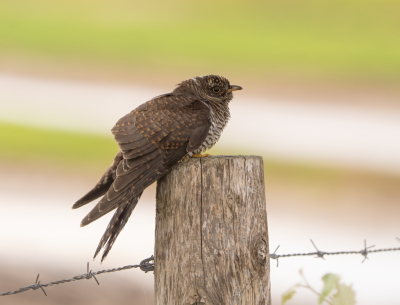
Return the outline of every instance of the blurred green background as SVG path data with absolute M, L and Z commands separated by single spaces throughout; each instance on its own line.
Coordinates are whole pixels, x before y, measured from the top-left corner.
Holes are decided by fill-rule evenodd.
M 222 68 L 248 74 L 287 74 L 301 76 L 316 76 L 324 78 L 341 77 L 372 79 L 397 80 L 400 76 L 400 41 L 399 36 L 400 20 L 399 16 L 400 2 L 387 0 L 326 0 L 238 1 L 213 1 L 209 0 L 195 1 L 173 0 L 169 1 L 85 0 L 80 1 L 22 0 L 18 1 L 2 0 L 0 4 L 0 49 L 3 54 L 19 54 L 33 57 L 84 61 L 95 63 L 120 65 L 153 71 L 157 69 L 188 69 L 205 68 L 215 70 Z
M 339 85 L 346 86 L 350 83 L 394 83 L 396 87 L 400 78 L 400 41 L 399 37 L 400 21 L 400 2 L 387 0 L 344 1 L 296 0 L 268 1 L 251 0 L 215 1 L 208 0 L 196 1 L 173 0 L 169 1 L 87 0 L 56 1 L 48 0 L 1 0 L 0 5 L 0 62 L 3 69 L 23 71 L 33 63 L 39 63 L 35 68 L 38 72 L 49 64 L 62 72 L 70 65 L 78 71 L 76 75 L 101 67 L 102 71 L 113 71 L 108 79 L 121 78 L 113 72 L 115 67 L 128 71 L 136 79 L 145 78 L 147 82 L 160 73 L 180 75 L 197 70 L 199 75 L 220 71 L 226 74 L 240 75 L 246 82 L 266 83 L 273 78 L 289 79 L 294 82 L 328 80 L 339 81 Z M 28 143 L 24 138 L 37 139 L 29 155 L 40 158 L 46 155 L 64 156 L 72 162 L 78 162 L 85 155 L 86 143 L 96 144 L 73 134 L 66 136 L 62 143 L 56 143 L 60 133 L 55 130 L 46 135 L 43 131 L 25 127 L 18 127 L 1 124 L 0 129 L 3 143 L 0 154 L 12 158 L 19 155 L 22 147 Z M 100 154 L 108 155 L 114 146 L 112 139 L 106 139 L 105 149 L 95 156 L 88 155 L 87 165 L 101 159 Z M 54 138 L 51 149 L 45 148 L 49 136 Z M 7 140 L 10 134 L 19 135 L 12 141 Z M 89 135 L 94 142 L 100 139 Z

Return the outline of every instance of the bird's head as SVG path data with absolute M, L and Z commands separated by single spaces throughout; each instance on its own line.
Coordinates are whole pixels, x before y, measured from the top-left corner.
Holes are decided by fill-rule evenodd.
M 209 75 L 205 76 L 198 76 L 188 80 L 181 82 L 173 92 L 185 92 L 190 94 L 195 95 L 201 99 L 211 102 L 219 103 L 224 102 L 228 103 L 232 100 L 233 96 L 232 92 L 240 89 L 241 91 L 242 87 L 234 85 L 230 85 L 229 81 L 225 78 L 221 76 L 215 75 Z

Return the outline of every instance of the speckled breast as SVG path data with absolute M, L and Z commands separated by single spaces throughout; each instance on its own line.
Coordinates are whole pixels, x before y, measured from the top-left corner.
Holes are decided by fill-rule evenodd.
M 191 156 L 194 154 L 200 154 L 206 150 L 209 149 L 217 143 L 222 133 L 228 122 L 230 117 L 229 109 L 226 105 L 226 108 L 222 110 L 223 109 L 212 109 L 210 112 L 210 118 L 211 124 L 208 135 L 205 140 L 198 149 L 189 155 Z

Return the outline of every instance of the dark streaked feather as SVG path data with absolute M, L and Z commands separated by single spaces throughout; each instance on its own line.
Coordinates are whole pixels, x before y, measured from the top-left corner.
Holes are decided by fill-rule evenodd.
M 123 160 L 118 167 L 117 172 L 117 179 L 120 177 L 124 178 L 123 177 L 133 172 L 140 172 L 143 167 L 145 166 L 149 169 L 152 164 L 153 160 L 157 159 L 160 155 L 164 153 L 164 152 L 158 149 L 145 155 L 141 157 L 135 158 L 136 159 Z
M 188 145 L 184 145 L 177 149 L 174 149 L 166 150 L 166 153 L 164 157 L 163 164 L 164 168 L 167 170 L 168 170 L 174 165 L 178 162 L 182 160 L 187 154 L 186 147 Z
M 114 137 L 118 144 L 125 144 L 134 142 L 143 139 L 143 136 L 141 135 L 136 132 L 134 133 L 128 133 L 130 134 L 123 133 L 119 133 L 114 136 Z
M 133 142 L 129 143 L 119 144 L 120 149 L 125 153 L 125 152 L 129 152 L 130 150 L 142 147 L 149 144 L 149 141 L 145 138 L 141 138 L 143 139 Z
M 111 204 L 107 201 L 107 197 L 105 195 L 93 209 L 82 219 L 81 223 L 81 227 L 83 227 L 98 219 L 106 214 L 110 212 L 118 206 L 118 204 L 121 204 L 126 201 L 131 197 L 130 194 L 130 190 L 128 190 L 124 192 L 120 192 L 118 195 Z M 107 205 L 102 209 L 101 208 L 101 203 L 103 202 L 106 201 Z
M 122 155 L 121 150 L 115 157 L 113 162 L 103 175 L 100 180 L 93 189 L 75 203 L 72 208 L 75 209 L 80 207 L 104 195 L 108 190 L 112 184 L 116 176 L 115 172 L 119 164 L 122 159 Z
M 159 157 L 149 161 L 139 167 L 138 167 L 134 170 L 130 171 L 127 173 L 123 175 L 118 176 L 114 181 L 113 186 L 112 186 L 117 193 L 121 190 L 125 189 L 126 186 L 131 186 L 133 181 L 138 178 L 142 178 L 145 172 L 146 172 L 151 168 L 158 163 L 160 163 L 162 155 L 160 153 Z
M 101 249 L 105 246 L 101 261 L 102 262 L 107 256 L 118 236 L 123 229 L 142 194 L 140 193 L 125 204 L 121 204 L 116 211 L 113 216 L 107 227 L 107 228 L 102 237 L 94 255 L 94 259 L 97 256 Z
M 87 215 L 81 222 L 81 226 L 85 226 L 108 213 L 120 205 L 121 202 L 135 196 L 167 172 L 163 165 L 164 157 L 165 152 L 156 159 L 152 161 L 152 166 L 148 169 L 144 169 L 139 176 L 136 171 L 131 173 L 136 175 L 127 179 L 126 176 L 118 176 L 116 180 L 120 179 L 121 183 L 115 186 L 116 181 L 114 183 L 110 188 L 107 193 Z M 170 163 L 173 158 L 183 158 L 186 153 L 185 151 L 179 151 L 175 152 L 171 152 L 166 160 Z M 114 188 L 122 185 L 123 182 L 124 188 L 117 190 Z M 181 156 L 176 156 L 178 152 Z
M 158 157 L 158 155 L 162 153 L 162 150 L 158 149 L 157 149 L 145 155 L 132 159 L 125 160 L 125 162 L 127 166 L 129 169 L 133 169 L 140 165 L 157 157 Z
M 209 124 L 206 124 L 197 128 L 191 133 L 189 141 L 187 148 L 187 152 L 192 152 L 198 148 L 205 140 L 208 134 L 210 126 Z
M 127 159 L 133 159 L 142 156 L 147 153 L 153 151 L 157 149 L 157 148 L 153 143 L 149 143 L 145 145 L 144 145 L 141 147 L 132 149 L 123 153 L 124 158 Z
M 123 154 L 124 159 L 129 160 L 133 160 L 137 158 L 145 155 L 153 151 L 158 149 L 159 148 L 152 143 L 149 143 L 140 147 L 125 151 L 122 152 Z

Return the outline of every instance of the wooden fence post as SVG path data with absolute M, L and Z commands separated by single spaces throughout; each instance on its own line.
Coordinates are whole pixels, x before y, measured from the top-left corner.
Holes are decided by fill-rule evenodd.
M 158 182 L 157 191 L 155 246 L 155 297 L 157 305 L 193 305 L 197 304 L 214 305 L 270 305 L 270 262 L 268 242 L 268 232 L 265 199 L 264 171 L 262 158 L 257 156 L 214 156 L 198 159 L 194 158 L 184 161 Z

